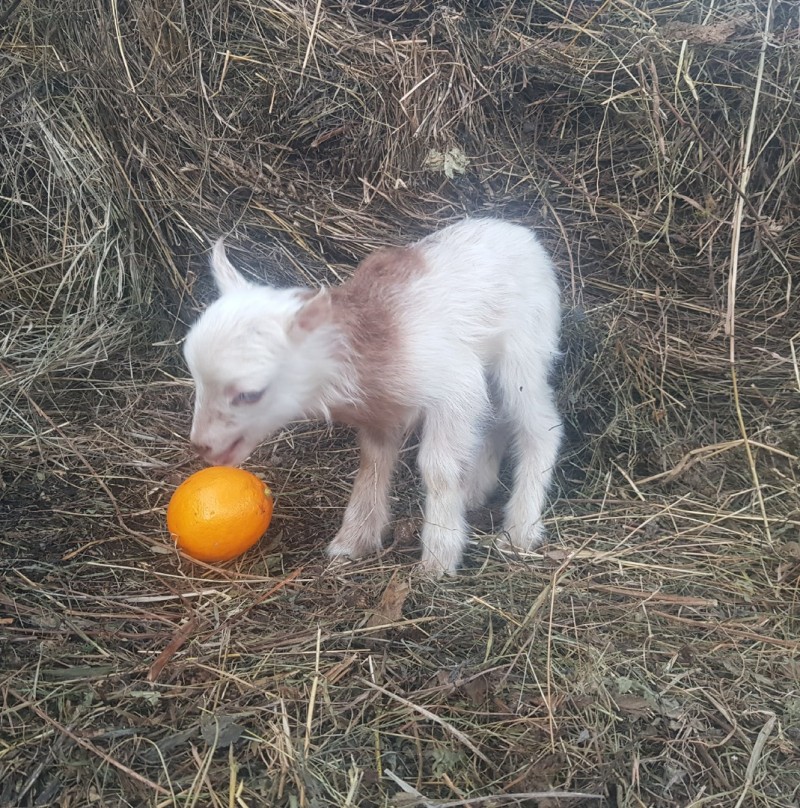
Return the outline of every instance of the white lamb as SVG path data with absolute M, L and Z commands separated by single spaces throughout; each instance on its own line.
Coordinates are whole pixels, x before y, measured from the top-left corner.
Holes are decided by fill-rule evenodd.
M 221 239 L 213 248 L 212 271 L 221 295 L 189 330 L 184 354 L 197 387 L 191 441 L 209 464 L 238 465 L 269 435 L 294 420 L 315 416 L 358 428 L 361 462 L 341 527 L 328 548 L 329 555 L 356 558 L 378 551 L 389 520 L 389 487 L 402 441 L 412 428 L 422 427 L 418 461 L 426 492 L 421 567 L 431 574 L 453 573 L 461 561 L 467 538 L 466 508 L 484 503 L 496 487 L 501 460 L 510 443 L 516 460 L 513 488 L 506 510 L 504 527 L 509 544 L 524 551 L 543 541 L 542 511 L 563 432 L 548 376 L 558 352 L 560 313 L 558 284 L 550 259 L 529 229 L 492 219 L 466 219 L 407 247 L 382 249 L 367 257 L 343 285 L 331 289 L 275 288 L 250 283 L 229 262 Z

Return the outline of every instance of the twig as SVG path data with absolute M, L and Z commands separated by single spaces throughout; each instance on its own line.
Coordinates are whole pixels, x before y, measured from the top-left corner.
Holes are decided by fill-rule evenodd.
M 168 662 L 191 635 L 196 628 L 198 623 L 196 617 L 191 617 L 185 624 L 178 629 L 172 639 L 151 666 L 146 679 L 150 682 L 155 682 Z
M 405 792 L 395 798 L 393 804 L 399 808 L 459 808 L 463 806 L 478 806 L 487 804 L 491 806 L 509 804 L 533 800 L 558 799 L 584 799 L 599 800 L 604 798 L 600 795 L 582 792 L 547 791 L 527 792 L 513 792 L 482 796 L 476 796 L 455 800 L 441 800 L 425 798 L 420 791 L 408 783 L 392 771 L 387 769 L 384 774 Z
M 156 783 L 132 770 L 101 750 L 89 741 L 77 735 L 55 719 L 50 716 L 36 704 L 28 702 L 28 706 L 43 720 L 68 737 L 80 746 L 86 749 L 106 762 L 141 783 L 160 794 L 169 795 L 169 791 Z M 13 689 L 9 687 L 8 692 L 21 701 L 25 701 L 21 695 Z
M 740 808 L 744 801 L 754 780 L 755 772 L 761 758 L 765 744 L 771 734 L 777 719 L 776 715 L 771 714 L 766 723 L 762 728 L 755 742 L 746 771 L 745 782 L 735 808 Z
M 759 476 L 756 466 L 741 405 L 736 364 L 735 317 L 741 233 L 744 205 L 752 169 L 750 155 L 756 123 L 764 71 L 768 37 L 772 21 L 773 0 L 768 1 L 762 43 L 758 66 L 750 119 L 745 139 L 744 152 L 742 156 L 742 172 L 738 185 L 739 193 L 734 202 L 731 251 L 731 259 L 725 327 L 729 340 L 729 357 L 734 407 L 762 517 L 767 541 L 772 544 L 771 532 Z

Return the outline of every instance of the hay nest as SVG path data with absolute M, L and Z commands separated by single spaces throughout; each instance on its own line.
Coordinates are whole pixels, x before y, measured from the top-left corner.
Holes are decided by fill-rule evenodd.
M 798 15 L 794 2 L 459 2 L 444 6 L 401 0 L 179 3 L 15 0 L 0 6 L 0 312 L 0 444 L 3 460 L 0 512 L 0 806 L 208 806 L 797 805 L 799 784 L 800 673 L 797 612 L 800 565 L 798 302 L 800 139 Z M 494 510 L 476 515 L 476 538 L 463 574 L 435 586 L 408 578 L 419 500 L 410 470 L 400 473 L 394 546 L 382 558 L 330 572 L 320 555 L 340 516 L 355 465 L 349 434 L 303 423 L 270 441 L 250 462 L 278 491 L 277 519 L 258 548 L 223 569 L 196 565 L 173 554 L 162 525 L 165 503 L 176 482 L 197 467 L 186 448 L 191 396 L 177 343 L 208 294 L 207 245 L 222 233 L 251 272 L 278 282 L 337 282 L 373 247 L 419 236 L 467 213 L 486 212 L 535 225 L 559 264 L 565 289 L 565 355 L 559 387 L 568 436 L 550 518 L 552 542 L 530 558 L 505 562 L 491 546 Z

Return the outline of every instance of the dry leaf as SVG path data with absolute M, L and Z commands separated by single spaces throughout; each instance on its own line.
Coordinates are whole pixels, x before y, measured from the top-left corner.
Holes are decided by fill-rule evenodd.
M 484 705 L 488 698 L 490 687 L 489 678 L 484 674 L 474 677 L 465 682 L 461 688 L 470 703 L 475 707 L 480 707 Z
M 647 699 L 640 697 L 629 695 L 619 695 L 615 700 L 618 709 L 635 719 L 647 717 L 653 709 Z
M 451 180 L 457 174 L 464 174 L 469 163 L 469 157 L 458 147 L 453 147 L 444 152 L 434 149 L 430 149 L 423 162 L 423 167 L 433 171 L 443 171 L 446 176 Z
M 400 621 L 402 617 L 402 608 L 407 597 L 410 592 L 410 583 L 406 580 L 398 582 L 396 574 L 388 583 L 381 597 L 380 603 L 367 620 L 367 627 L 375 627 Z
M 421 526 L 421 520 L 416 518 L 409 517 L 398 519 L 394 526 L 393 537 L 394 544 L 399 548 L 415 546 Z
M 666 36 L 672 39 L 685 40 L 691 44 L 708 44 L 712 45 L 725 44 L 735 32 L 737 25 L 745 21 L 745 18 L 740 17 L 723 21 L 715 24 L 705 25 L 681 22 L 673 23 L 664 27 L 663 31 Z
M 246 728 L 237 723 L 233 716 L 224 714 L 218 714 L 206 717 L 201 722 L 201 733 L 206 743 L 218 749 L 227 747 L 239 740 Z

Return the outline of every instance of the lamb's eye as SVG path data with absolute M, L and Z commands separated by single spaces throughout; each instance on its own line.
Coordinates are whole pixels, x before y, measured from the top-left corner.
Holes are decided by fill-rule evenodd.
M 265 392 L 265 389 L 255 391 L 245 391 L 238 394 L 231 401 L 232 406 L 252 405 L 260 401 Z

